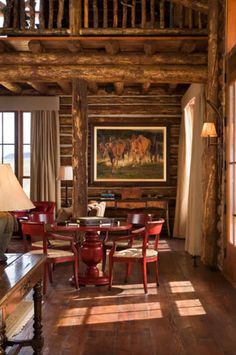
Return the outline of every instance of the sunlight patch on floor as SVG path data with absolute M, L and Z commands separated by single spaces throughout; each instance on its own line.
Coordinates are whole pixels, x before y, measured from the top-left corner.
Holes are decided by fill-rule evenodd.
M 105 305 L 90 307 L 79 307 L 76 309 L 70 309 L 64 313 L 63 318 L 60 319 L 57 325 L 58 327 L 63 326 L 67 326 L 88 324 L 110 323 L 135 320 L 152 319 L 162 318 L 162 313 L 161 308 L 159 302 L 148 302 L 146 303 L 129 304 L 119 305 Z
M 206 314 L 206 313 L 199 299 L 192 299 L 188 300 L 183 300 L 175 301 L 176 307 L 177 305 L 178 312 L 180 316 L 191 316 L 202 315 Z
M 195 290 L 191 282 L 189 281 L 172 281 L 174 282 L 169 282 L 171 293 L 180 293 L 195 292 Z

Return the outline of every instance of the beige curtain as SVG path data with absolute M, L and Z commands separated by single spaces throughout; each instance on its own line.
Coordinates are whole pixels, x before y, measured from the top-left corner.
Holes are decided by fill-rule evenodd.
M 185 250 L 194 255 L 200 255 L 201 249 L 201 242 L 202 234 L 201 230 L 202 216 L 202 163 L 201 159 L 202 155 L 202 145 L 201 132 L 205 110 L 204 97 L 204 86 L 200 84 L 193 84 L 184 96 L 182 101 L 183 113 L 183 117 L 181 126 L 180 143 L 179 150 L 177 195 L 175 217 L 173 236 L 180 238 L 185 238 Z
M 31 187 L 30 196 L 32 201 L 52 201 L 59 202 L 59 184 L 57 180 L 57 177 L 59 165 L 59 117 L 57 111 L 32 111 L 31 130 Z

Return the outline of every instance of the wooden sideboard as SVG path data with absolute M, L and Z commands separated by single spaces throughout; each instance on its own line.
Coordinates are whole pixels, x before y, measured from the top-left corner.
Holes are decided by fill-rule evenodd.
M 43 343 L 41 317 L 41 305 L 42 301 L 41 284 L 43 273 L 43 268 L 45 257 L 40 255 L 12 254 L 7 254 L 7 262 L 0 262 L 0 276 L 1 280 L 0 297 L 0 355 L 7 354 L 6 349 L 7 347 L 11 347 L 10 354 L 17 354 L 22 347 L 29 346 L 33 348 L 35 354 L 42 354 Z M 14 311 L 17 306 L 32 289 L 34 290 L 33 296 L 34 304 L 34 322 L 33 326 L 34 330 L 33 338 L 25 340 L 11 340 L 7 339 L 5 321 L 10 314 Z
M 113 209 L 118 211 L 119 209 L 124 210 L 130 211 L 143 210 L 149 211 L 154 210 L 162 210 L 164 211 L 164 215 L 168 237 L 172 236 L 171 235 L 170 229 L 169 208 L 169 199 L 156 199 L 152 198 L 130 199 L 108 199 L 97 197 L 89 197 L 89 199 L 91 199 L 102 200 L 106 202 L 106 209 Z

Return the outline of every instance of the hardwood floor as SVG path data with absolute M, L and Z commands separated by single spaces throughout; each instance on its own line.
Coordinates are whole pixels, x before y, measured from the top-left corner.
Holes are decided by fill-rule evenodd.
M 129 284 L 124 284 L 124 269 L 121 265 L 119 270 L 115 269 L 114 286 L 111 292 L 107 291 L 107 286 L 92 287 L 82 287 L 77 291 L 69 285 L 68 280 L 71 275 L 72 271 L 70 266 L 57 266 L 54 275 L 55 281 L 53 287 L 49 286 L 48 294 L 44 301 L 43 308 L 44 355 L 169 355 L 236 355 L 236 290 L 223 278 L 219 272 L 209 270 L 198 261 L 198 267 L 193 267 L 193 259 L 184 250 L 183 240 L 166 239 L 161 241 L 160 248 L 160 287 L 157 289 L 154 283 L 154 275 L 151 267 L 149 273 L 149 295 L 144 294 L 140 269 L 134 268 Z M 19 353 L 26 355 L 32 354 L 31 349 L 24 349 Z M 23 332 L 22 336 L 29 335 L 30 323 Z

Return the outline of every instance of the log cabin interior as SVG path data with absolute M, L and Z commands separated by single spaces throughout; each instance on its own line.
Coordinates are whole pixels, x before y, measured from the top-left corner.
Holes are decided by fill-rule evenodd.
M 148 295 L 143 292 L 141 276 L 136 268 L 130 282 L 125 283 L 123 270 L 118 269 L 112 290 L 108 291 L 107 285 L 81 287 L 77 290 L 69 284 L 71 272 L 66 265 L 56 267 L 54 281 L 44 296 L 42 315 L 44 346 L 41 335 L 41 319 L 34 323 L 33 354 L 167 354 L 234 354 L 236 346 L 235 338 L 236 320 L 236 197 L 235 161 L 236 149 L 235 137 L 236 131 L 236 27 L 235 23 L 236 5 L 234 0 L 5 0 L 0 0 L 0 163 L 10 163 L 17 178 L 32 201 L 53 201 L 56 205 L 56 214 L 70 205 L 72 217 L 87 216 L 89 200 L 106 201 L 105 217 L 122 220 L 131 212 L 145 212 L 165 219 L 160 240 L 160 284 L 157 289 L 154 282 L 150 283 Z M 32 353 L 28 343 L 6 343 L 5 330 L 5 315 L 8 309 L 2 300 L 1 315 L 0 355 L 11 347 L 26 355 Z M 22 238 L 12 237 L 7 253 L 22 253 L 24 249 Z M 41 302 L 38 279 L 36 284 L 20 286 L 29 292 L 34 285 L 37 315 Z M 140 137 L 150 142 L 149 150 L 139 145 L 139 151 L 134 154 L 134 145 Z M 72 167 L 72 177 L 58 177 L 59 167 Z M 19 335 L 23 339 L 31 333 L 32 318 Z M 152 141 L 156 136 L 161 142 L 154 150 Z M 8 256 L 7 267 L 14 269 Z M 212 123 L 214 131 L 206 131 Z M 122 147 L 124 140 L 129 141 L 126 145 Z M 8 290 L 10 302 L 14 303 Z

